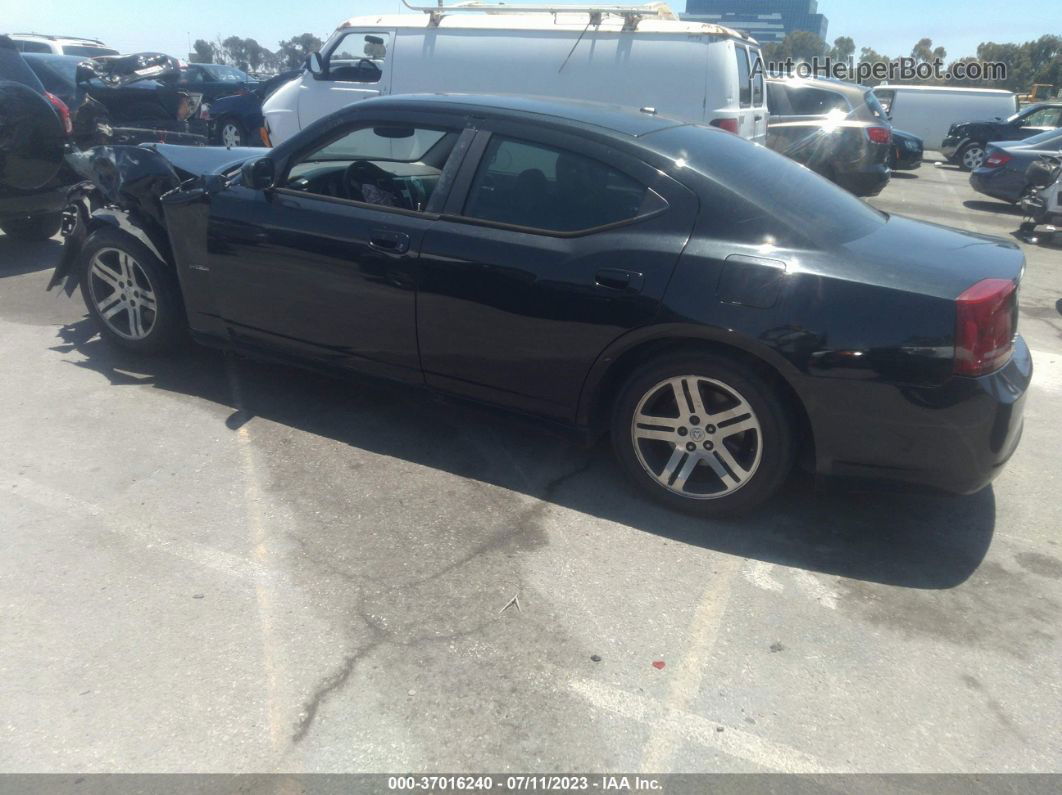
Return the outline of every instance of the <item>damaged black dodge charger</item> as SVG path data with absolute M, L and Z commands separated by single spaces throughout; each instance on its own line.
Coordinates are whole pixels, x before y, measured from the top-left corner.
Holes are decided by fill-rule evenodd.
M 184 335 L 262 356 L 395 379 L 570 423 L 593 434 L 609 432 L 620 463 L 637 484 L 671 506 L 708 514 L 746 508 L 773 494 L 798 458 L 820 473 L 885 478 L 970 493 L 990 482 L 1018 444 L 1032 362 L 1015 325 L 1023 256 L 1013 243 L 880 213 L 780 155 L 715 129 L 586 104 L 498 97 L 418 96 L 365 100 L 323 119 L 271 152 L 164 146 L 96 149 L 79 164 L 96 184 L 68 219 L 68 246 L 52 284 L 80 285 L 88 309 L 106 339 L 136 351 L 162 351 Z

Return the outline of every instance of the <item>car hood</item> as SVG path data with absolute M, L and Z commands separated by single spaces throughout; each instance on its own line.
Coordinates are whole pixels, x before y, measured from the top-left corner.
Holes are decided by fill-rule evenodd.
M 892 214 L 887 222 L 870 234 L 845 244 L 844 248 L 862 262 L 857 269 L 860 277 L 886 287 L 914 291 L 946 299 L 953 299 L 976 282 L 988 278 L 1020 279 L 1024 268 L 1024 256 L 1017 244 L 1002 238 L 957 230 L 944 226 Z
M 263 149 L 251 147 L 237 147 L 227 148 L 218 146 L 206 147 L 192 147 L 170 144 L 149 144 L 144 147 L 158 153 L 177 170 L 195 176 L 199 176 L 224 173 L 250 159 L 263 156 Z

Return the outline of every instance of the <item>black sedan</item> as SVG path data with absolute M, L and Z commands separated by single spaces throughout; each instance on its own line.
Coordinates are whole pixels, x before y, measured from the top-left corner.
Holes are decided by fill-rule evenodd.
M 1013 243 L 880 213 L 802 166 L 722 130 L 589 104 L 535 99 L 435 95 L 379 98 L 353 104 L 321 120 L 270 152 L 157 145 L 96 150 L 80 164 L 99 184 L 101 211 L 81 210 L 51 284 L 80 285 L 88 310 L 105 339 L 134 351 L 155 352 L 176 344 L 187 330 L 201 342 L 308 365 L 389 378 L 569 423 L 592 435 L 609 432 L 622 468 L 645 491 L 671 506 L 705 514 L 747 508 L 775 493 L 798 458 L 821 473 L 889 478 L 964 492 L 980 489 L 997 473 L 1018 444 L 1032 362 L 1015 325 L 1023 256 Z
M 922 139 L 908 132 L 892 128 L 891 133 L 892 138 L 887 163 L 892 170 L 914 170 L 920 168 L 923 162 L 924 148 Z

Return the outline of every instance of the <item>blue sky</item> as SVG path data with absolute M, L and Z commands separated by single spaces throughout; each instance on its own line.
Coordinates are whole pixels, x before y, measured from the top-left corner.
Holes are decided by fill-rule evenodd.
M 234 35 L 253 38 L 273 50 L 278 41 L 306 31 L 325 38 L 340 21 L 354 15 L 405 10 L 398 0 L 146 0 L 62 0 L 5 0 L 0 23 L 8 32 L 32 31 L 99 38 L 121 51 L 162 51 L 186 57 L 189 39 Z M 859 47 L 868 46 L 888 55 L 907 54 L 917 39 L 925 35 L 947 48 L 949 57 L 974 54 L 979 41 L 1024 41 L 1048 33 L 1062 34 L 1062 4 L 1054 0 L 892 0 L 884 3 L 863 0 L 819 0 L 819 11 L 829 18 L 829 39 L 849 34 Z M 677 0 L 672 7 L 684 10 L 684 0 Z

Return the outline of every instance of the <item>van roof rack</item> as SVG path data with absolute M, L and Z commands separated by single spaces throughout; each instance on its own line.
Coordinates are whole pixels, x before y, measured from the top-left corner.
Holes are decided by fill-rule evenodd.
M 506 13 L 583 13 L 590 15 L 591 24 L 599 24 L 604 15 L 622 16 L 624 20 L 624 30 L 635 30 L 641 19 L 648 17 L 671 20 L 679 20 L 678 16 L 665 2 L 653 2 L 642 5 L 584 5 L 568 4 L 546 5 L 515 5 L 502 2 L 493 3 L 476 0 L 468 0 L 445 6 L 443 0 L 437 0 L 437 5 L 431 6 L 412 5 L 408 0 L 401 0 L 409 10 L 426 12 L 431 16 L 431 26 L 437 26 L 444 16 L 457 12 L 477 12 L 493 14 Z

